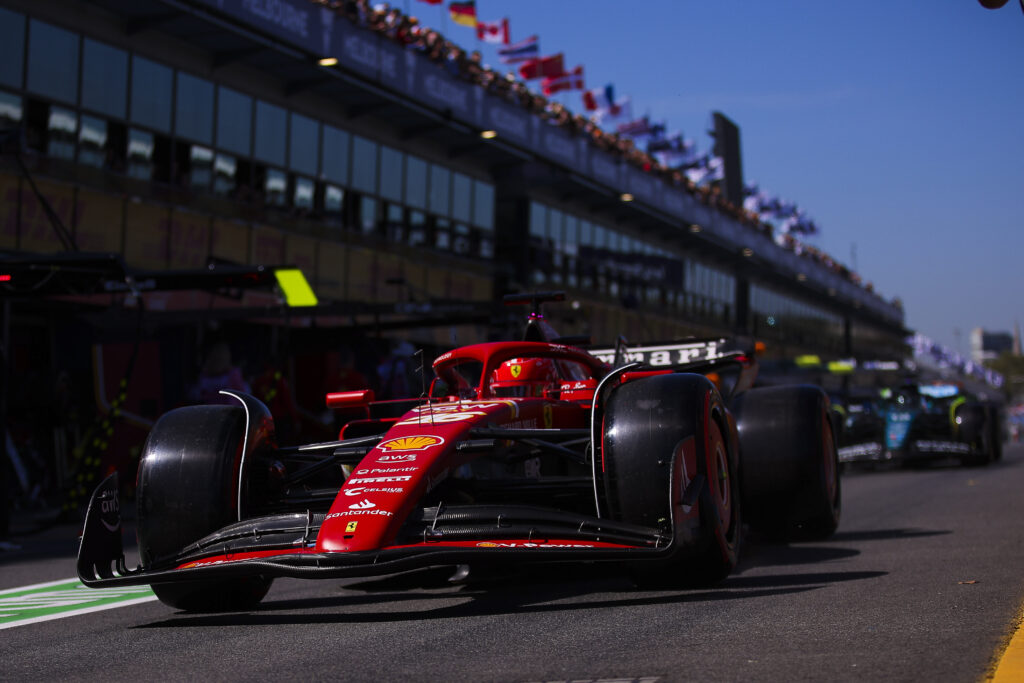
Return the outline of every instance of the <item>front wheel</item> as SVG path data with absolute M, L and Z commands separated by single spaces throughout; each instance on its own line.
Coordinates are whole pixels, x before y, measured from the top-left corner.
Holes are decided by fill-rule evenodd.
M 137 477 L 138 545 L 143 566 L 147 568 L 174 568 L 177 564 L 175 557 L 184 547 L 240 518 L 251 496 L 248 490 L 254 447 L 245 448 L 247 426 L 255 417 L 249 413 L 263 405 L 252 399 L 245 407 L 212 405 L 182 407 L 163 415 L 152 429 L 144 446 Z M 187 611 L 247 610 L 259 603 L 269 590 L 272 579 L 257 576 L 227 580 L 174 582 L 152 584 L 153 591 L 161 601 L 172 607 Z M 271 435 L 263 434 L 263 443 L 273 439 Z M 268 411 L 262 424 L 271 424 Z
M 718 391 L 704 376 L 692 374 L 667 374 L 628 382 L 615 389 L 605 406 L 601 455 L 606 504 L 612 519 L 663 529 L 673 537 L 676 549 L 671 556 L 660 560 L 636 563 L 631 569 L 639 586 L 658 588 L 673 588 L 709 585 L 721 581 L 733 571 L 739 554 L 741 526 L 738 467 L 734 444 L 729 439 L 728 419 Z

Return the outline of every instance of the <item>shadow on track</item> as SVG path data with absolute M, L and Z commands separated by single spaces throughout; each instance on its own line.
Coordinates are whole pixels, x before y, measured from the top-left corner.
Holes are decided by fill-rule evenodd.
M 637 591 L 627 579 L 591 569 L 586 571 L 564 569 L 539 577 L 533 574 L 536 568 L 514 574 L 494 574 L 462 586 L 445 586 L 444 577 L 451 574 L 451 570 L 429 569 L 347 586 L 345 595 L 291 600 L 269 600 L 250 613 L 184 614 L 134 627 L 139 629 L 259 625 L 373 623 L 396 623 L 517 613 L 538 613 L 631 608 L 655 605 L 742 600 L 782 596 L 816 590 L 830 583 L 876 578 L 886 572 L 825 572 L 744 578 L 732 577 L 713 589 L 682 591 Z M 375 605 L 382 609 L 368 612 L 309 612 L 313 610 L 355 609 Z M 410 610 L 400 607 L 412 602 L 429 604 L 425 609 Z

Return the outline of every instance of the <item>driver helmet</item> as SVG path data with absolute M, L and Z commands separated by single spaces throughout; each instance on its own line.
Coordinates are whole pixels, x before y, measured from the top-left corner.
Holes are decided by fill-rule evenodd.
M 560 381 L 555 362 L 547 358 L 514 358 L 504 362 L 493 371 L 490 382 L 490 390 L 495 396 L 510 397 L 536 397 L 543 396 L 544 392 L 557 389 Z

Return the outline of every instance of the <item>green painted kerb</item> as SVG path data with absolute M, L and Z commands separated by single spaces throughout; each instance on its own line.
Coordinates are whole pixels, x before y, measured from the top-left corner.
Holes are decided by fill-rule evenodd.
M 156 598 L 149 586 L 129 586 L 116 588 L 96 589 L 85 588 L 77 578 L 58 581 L 4 590 L 0 590 L 0 629 L 15 626 L 153 600 Z

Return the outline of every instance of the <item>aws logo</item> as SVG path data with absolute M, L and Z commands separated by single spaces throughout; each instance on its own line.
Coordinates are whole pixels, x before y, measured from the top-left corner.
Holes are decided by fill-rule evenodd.
M 420 435 L 418 436 L 402 437 L 382 442 L 377 447 L 386 452 L 405 451 L 419 451 L 442 444 L 446 441 L 442 437 L 434 436 Z

